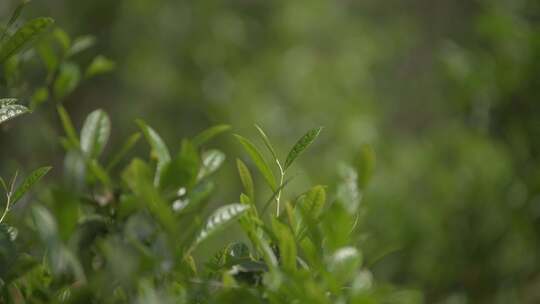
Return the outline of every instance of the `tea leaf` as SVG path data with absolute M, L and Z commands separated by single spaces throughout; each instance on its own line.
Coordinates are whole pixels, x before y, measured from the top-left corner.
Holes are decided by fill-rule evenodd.
M 218 150 L 208 150 L 203 153 L 202 158 L 202 165 L 198 175 L 198 179 L 202 179 L 210 175 L 219 169 L 225 160 L 226 157 L 224 153 Z
M 1 34 L 0 41 L 3 40 L 6 33 L 9 29 L 19 17 L 21 13 L 24 8 L 29 2 L 29 0 L 25 0 L 20 3 L 19 4 L 13 12 L 9 20 Z
M 58 100 L 62 100 L 63 99 L 75 90 L 80 81 L 81 77 L 81 73 L 79 68 L 75 63 L 65 62 L 60 66 L 59 73 L 54 83 L 53 88 L 54 97 Z
M 46 30 L 54 21 L 53 18 L 41 17 L 29 21 L 20 28 L 0 46 L 0 63 L 3 63 L 29 43 L 32 39 L 36 37 Z
M 0 124 L 1 124 L 9 120 L 29 112 L 28 108 L 24 106 L 15 104 L 9 104 L 2 106 L 0 109 Z
M 241 144 L 250 157 L 254 162 L 256 166 L 259 170 L 270 187 L 274 192 L 277 187 L 277 183 L 273 173 L 266 161 L 263 157 L 259 150 L 247 139 L 239 135 L 234 135 Z
M 88 78 L 103 74 L 110 72 L 114 70 L 116 66 L 115 62 L 101 55 L 97 56 L 97 58 L 96 56 L 87 68 L 85 72 L 85 77 Z
M 157 159 L 157 169 L 154 182 L 156 185 L 159 184 L 159 180 L 165 165 L 170 162 L 171 158 L 169 151 L 166 145 L 162 139 L 156 131 L 149 126 L 142 120 L 137 120 L 136 122 L 141 129 L 143 133 L 145 138 L 150 145 L 152 150 L 151 155 Z
M 62 105 L 57 106 L 57 111 L 59 115 L 64 131 L 66 134 L 69 140 L 73 146 L 77 147 L 80 145 L 79 142 L 78 136 L 76 135 L 76 131 L 70 118 L 69 115 L 65 109 Z
M 223 133 L 231 129 L 231 125 L 217 125 L 205 130 L 197 135 L 192 139 L 193 144 L 196 146 L 200 146 L 215 137 L 222 133 Z
M 113 156 L 111 160 L 108 164 L 106 168 L 107 172 L 108 171 L 115 167 L 122 159 L 136 144 L 139 140 L 141 136 L 142 135 L 139 132 L 132 134 L 125 142 L 120 150 Z
M 254 185 L 252 177 L 250 172 L 246 165 L 245 166 L 244 162 L 239 159 L 237 159 L 237 166 L 241 181 L 245 191 L 249 198 L 254 202 L 255 200 L 255 196 Z
M 102 109 L 97 109 L 87 116 L 81 131 L 81 149 L 84 155 L 89 158 L 95 158 L 99 157 L 103 150 L 109 139 L 111 128 L 111 123 L 107 114 Z
M 17 189 L 13 195 L 12 198 L 12 206 L 16 203 L 31 189 L 33 185 L 39 181 L 43 177 L 53 168 L 51 167 L 41 167 L 32 172 L 22 183 Z
M 265 145 L 270 152 L 274 160 L 278 163 L 279 163 L 279 158 L 278 160 L 277 154 L 265 132 L 263 131 L 261 127 L 256 124 L 255 126 L 259 133 L 265 144 Z
M 272 229 L 278 241 L 279 247 L 280 258 L 284 269 L 292 272 L 296 271 L 296 262 L 297 250 L 294 237 L 288 226 L 282 223 L 276 218 L 272 217 Z
M 285 166 L 285 171 L 289 167 L 300 154 L 311 145 L 320 133 L 323 127 L 319 127 L 309 131 L 303 136 L 298 140 L 289 153 L 286 159 Z
M 222 230 L 228 225 L 245 213 L 250 207 L 239 203 L 236 203 L 223 206 L 219 208 L 210 216 L 205 225 L 198 235 L 194 246 L 198 245 L 205 240 L 210 236 L 218 231 Z

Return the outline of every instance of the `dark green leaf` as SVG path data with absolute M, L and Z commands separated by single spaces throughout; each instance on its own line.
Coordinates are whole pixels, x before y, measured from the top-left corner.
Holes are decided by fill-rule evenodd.
M 59 73 L 54 83 L 53 87 L 53 91 L 54 95 L 57 100 L 61 100 L 73 92 L 79 83 L 81 78 L 80 68 L 75 64 L 69 62 L 65 62 L 60 66 Z
M 286 170 L 302 152 L 310 146 L 320 133 L 323 127 L 319 127 L 308 131 L 305 135 L 301 137 L 293 147 L 289 153 L 286 160 L 284 170 Z
M 22 183 L 17 189 L 13 195 L 12 198 L 12 205 L 16 204 L 32 187 L 35 183 L 36 183 L 52 169 L 52 167 L 42 167 L 32 172 Z
M 33 39 L 43 32 L 54 22 L 52 18 L 41 17 L 32 20 L 26 23 L 20 28 L 8 39 L 1 45 L 0 50 L 0 63 L 4 63 L 8 59 L 19 51 Z

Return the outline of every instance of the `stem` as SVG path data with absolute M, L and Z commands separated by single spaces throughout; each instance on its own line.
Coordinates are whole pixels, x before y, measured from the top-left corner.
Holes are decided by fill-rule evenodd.
M 281 167 L 281 163 L 276 158 L 276 162 L 279 168 L 280 172 L 280 181 L 279 186 L 278 186 L 280 190 L 279 190 L 277 195 L 276 196 L 276 217 L 279 217 L 280 207 L 280 200 L 282 192 L 282 186 L 284 181 L 285 173 L 282 166 Z
M 7 214 L 8 211 L 10 206 L 10 196 L 8 193 L 7 197 L 7 201 L 5 209 L 1 217 L 0 218 L 0 222 L 1 224 Z

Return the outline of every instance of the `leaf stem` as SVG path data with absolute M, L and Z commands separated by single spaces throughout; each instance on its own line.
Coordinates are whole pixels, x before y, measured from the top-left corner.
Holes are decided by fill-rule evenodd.
M 276 162 L 278 166 L 280 173 L 280 177 L 279 190 L 277 195 L 276 196 L 276 217 L 279 217 L 280 209 L 280 200 L 282 192 L 282 186 L 284 181 L 285 173 L 285 172 L 279 160 L 276 157 Z

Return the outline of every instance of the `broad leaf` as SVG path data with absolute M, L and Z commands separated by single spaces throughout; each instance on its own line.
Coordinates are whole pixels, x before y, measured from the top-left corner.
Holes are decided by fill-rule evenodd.
M 301 137 L 293 147 L 289 153 L 286 160 L 285 165 L 285 171 L 289 167 L 300 154 L 311 145 L 320 133 L 323 127 L 319 127 L 308 131 L 305 135 Z
M 81 145 L 81 149 L 84 155 L 89 158 L 96 158 L 100 156 L 107 142 L 108 142 L 111 130 L 111 123 L 107 114 L 103 110 L 99 109 L 92 112 L 86 119 L 82 128 L 80 141 Z
M 234 135 L 237 139 L 242 145 L 261 173 L 272 190 L 276 191 L 277 185 L 276 180 L 272 171 L 264 158 L 256 146 L 252 144 L 249 140 L 239 135 Z
M 213 234 L 223 229 L 237 219 L 249 209 L 249 206 L 238 203 L 223 206 L 219 208 L 210 216 L 202 230 L 199 233 L 194 246 L 199 244 Z
M 199 156 L 196 149 L 194 147 L 188 140 L 184 140 L 181 148 L 177 155 L 169 162 L 164 167 L 160 178 L 159 187 L 165 190 L 172 190 L 176 191 L 181 187 L 191 188 L 195 184 L 199 170 Z
M 24 106 L 15 104 L 9 104 L 0 108 L 0 124 L 1 124 L 11 119 L 29 112 L 28 108 Z
M 22 183 L 13 194 L 11 203 L 13 205 L 19 201 L 32 187 L 35 183 L 36 183 L 52 169 L 52 167 L 42 167 L 32 172 Z
M 0 46 L 0 63 L 3 63 L 9 58 L 15 54 L 31 41 L 32 39 L 36 37 L 43 32 L 54 22 L 52 18 L 41 17 L 32 20 L 26 23 L 20 28 Z
M 361 265 L 362 261 L 362 255 L 356 248 L 348 246 L 349 247 L 343 247 L 335 251 L 333 255 L 329 257 L 328 264 L 328 269 L 332 274 L 333 278 L 338 280 L 343 283 L 349 280 L 357 273 L 358 269 Z

